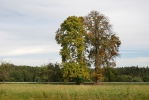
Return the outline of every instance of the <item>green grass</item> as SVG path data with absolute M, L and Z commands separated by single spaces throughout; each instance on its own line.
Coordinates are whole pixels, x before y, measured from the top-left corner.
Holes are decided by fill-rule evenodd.
M 115 85 L 111 84 L 101 85 L 59 85 L 41 84 L 0 84 L 0 100 L 149 100 L 149 85 L 128 85 L 121 84 L 123 85 Z

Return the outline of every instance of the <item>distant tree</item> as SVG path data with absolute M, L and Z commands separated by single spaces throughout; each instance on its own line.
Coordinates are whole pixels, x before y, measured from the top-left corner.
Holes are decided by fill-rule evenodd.
M 28 82 L 32 81 L 32 77 L 33 77 L 31 72 L 28 70 L 30 67 L 26 68 L 28 69 L 23 69 L 22 72 L 23 76 L 23 80 L 24 82 Z
M 144 77 L 143 75 L 143 81 L 145 82 L 149 82 L 149 75 L 145 75 Z
M 6 80 L 7 78 L 8 80 L 9 75 L 9 71 L 11 66 L 13 65 L 7 62 L 3 62 L 2 60 L 0 67 L 0 78 L 3 82 L 3 84 Z
M 10 79 L 9 79 L 10 82 L 23 82 L 24 80 L 23 74 L 21 69 L 19 69 L 19 67 L 17 67 L 17 68 L 13 69 L 10 71 Z M 18 68 L 18 69 L 17 69 Z
M 51 69 L 48 68 L 48 66 L 44 65 L 40 67 L 39 70 L 39 76 L 37 81 L 45 82 L 49 82 L 50 80 L 49 79 L 52 73 L 53 73 Z
M 132 81 L 132 76 L 128 75 L 118 75 L 116 81 L 119 82 L 132 82 L 133 80 Z
M 32 77 L 32 81 L 35 82 L 36 81 L 36 77 L 38 77 L 39 69 L 39 67 L 35 66 L 37 67 L 34 67 L 30 66 L 30 77 Z
M 70 79 L 76 79 L 76 82 L 79 83 L 82 81 L 82 78 L 86 78 L 89 79 L 90 77 L 90 75 L 89 70 L 85 61 L 85 41 L 84 34 L 85 32 L 83 27 L 82 18 L 81 18 L 74 16 L 69 16 L 61 25 L 61 26 L 56 33 L 56 34 L 55 38 L 58 44 L 61 44 L 62 49 L 60 50 L 60 54 L 62 57 L 62 61 L 63 75 L 64 81 L 68 81 Z
M 45 82 L 58 82 L 62 81 L 62 75 L 61 70 L 59 66 L 60 65 L 56 63 L 56 64 L 49 63 L 46 65 L 42 65 L 44 66 L 39 67 L 39 74 L 37 78 L 36 76 L 36 81 Z
M 117 76 L 118 74 L 117 70 L 112 67 L 105 67 L 104 69 L 104 73 L 103 73 L 105 78 L 104 81 L 106 81 L 111 82 L 116 81 Z
M 53 80 L 51 81 L 56 82 L 62 82 L 63 81 L 62 78 L 62 71 L 59 64 L 57 63 L 55 63 L 54 66 L 53 73 L 52 78 L 53 76 Z
M 96 11 L 91 11 L 88 15 L 84 17 L 84 27 L 86 31 L 86 38 L 85 36 L 86 42 L 86 50 L 88 53 L 88 55 L 89 61 L 95 65 L 96 81 L 98 84 L 100 80 L 101 82 L 102 80 L 102 76 L 103 70 L 102 72 L 102 67 L 107 66 L 115 66 L 116 64 L 114 60 L 115 57 L 119 55 L 118 53 L 121 42 L 114 32 L 112 30 L 112 26 L 109 22 L 108 18 L 106 17 L 102 14 Z
M 135 77 L 131 79 L 133 80 L 131 81 L 136 82 L 143 82 L 142 78 L 140 77 Z

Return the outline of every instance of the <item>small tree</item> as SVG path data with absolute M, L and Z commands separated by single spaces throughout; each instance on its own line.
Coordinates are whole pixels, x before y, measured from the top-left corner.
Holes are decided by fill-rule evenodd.
M 58 44 L 61 44 L 62 49 L 60 50 L 60 54 L 62 57 L 62 61 L 63 75 L 64 81 L 68 81 L 70 79 L 77 79 L 76 83 L 77 82 L 80 83 L 82 78 L 84 77 L 88 79 L 89 79 L 90 75 L 89 70 L 87 67 L 87 65 L 84 59 L 85 59 L 85 41 L 84 34 L 85 32 L 83 26 L 82 19 L 78 17 L 74 16 L 69 16 L 61 25 L 61 29 L 60 27 L 56 33 L 56 34 L 55 38 Z
M 9 70 L 12 64 L 11 64 L 7 62 L 1 62 L 0 69 L 0 78 L 3 82 L 4 83 L 9 76 Z
M 62 72 L 59 64 L 57 63 L 55 63 L 54 66 L 54 72 L 52 78 L 53 76 L 53 81 L 56 82 L 62 82 Z
M 46 82 L 50 82 L 52 78 L 53 72 L 53 64 L 51 67 L 48 63 L 48 65 L 44 65 L 39 68 L 39 75 L 38 79 L 39 77 L 38 81 Z M 52 68 L 52 69 L 51 70 L 51 68 Z
M 116 79 L 118 75 L 118 74 L 117 70 L 112 67 L 104 67 L 104 73 L 103 73 L 105 78 L 104 81 L 112 82 L 117 80 Z
M 149 75 L 145 75 L 144 77 L 143 75 L 143 81 L 145 82 L 149 82 Z
M 115 57 L 119 55 L 118 53 L 119 49 L 119 47 L 121 44 L 121 42 L 114 32 L 112 30 L 112 25 L 110 24 L 109 23 L 108 19 L 102 14 L 96 11 L 91 11 L 88 15 L 84 17 L 84 27 L 86 31 L 86 49 L 90 63 L 94 63 L 95 67 L 96 78 L 96 82 L 99 83 L 99 81 L 102 81 L 102 72 L 103 74 L 102 68 L 105 66 L 116 66 L 116 64 L 114 60 Z

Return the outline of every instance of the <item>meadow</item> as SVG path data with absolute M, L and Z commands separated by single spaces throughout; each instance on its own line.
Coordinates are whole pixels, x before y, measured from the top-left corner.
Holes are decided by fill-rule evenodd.
M 149 100 L 149 85 L 147 84 L 141 84 L 143 85 L 135 84 L 110 84 L 92 85 L 60 85 L 42 84 L 0 84 L 0 100 Z

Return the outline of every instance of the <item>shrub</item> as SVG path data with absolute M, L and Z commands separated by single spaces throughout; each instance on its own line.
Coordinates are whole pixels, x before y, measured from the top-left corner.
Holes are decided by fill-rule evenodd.
M 132 82 L 132 77 L 129 75 L 119 75 L 116 80 L 116 81 L 121 82 Z
M 149 82 L 149 76 L 147 75 L 143 77 L 143 81 L 145 82 Z
M 131 80 L 134 82 L 143 82 L 142 78 L 140 77 L 135 77 Z

